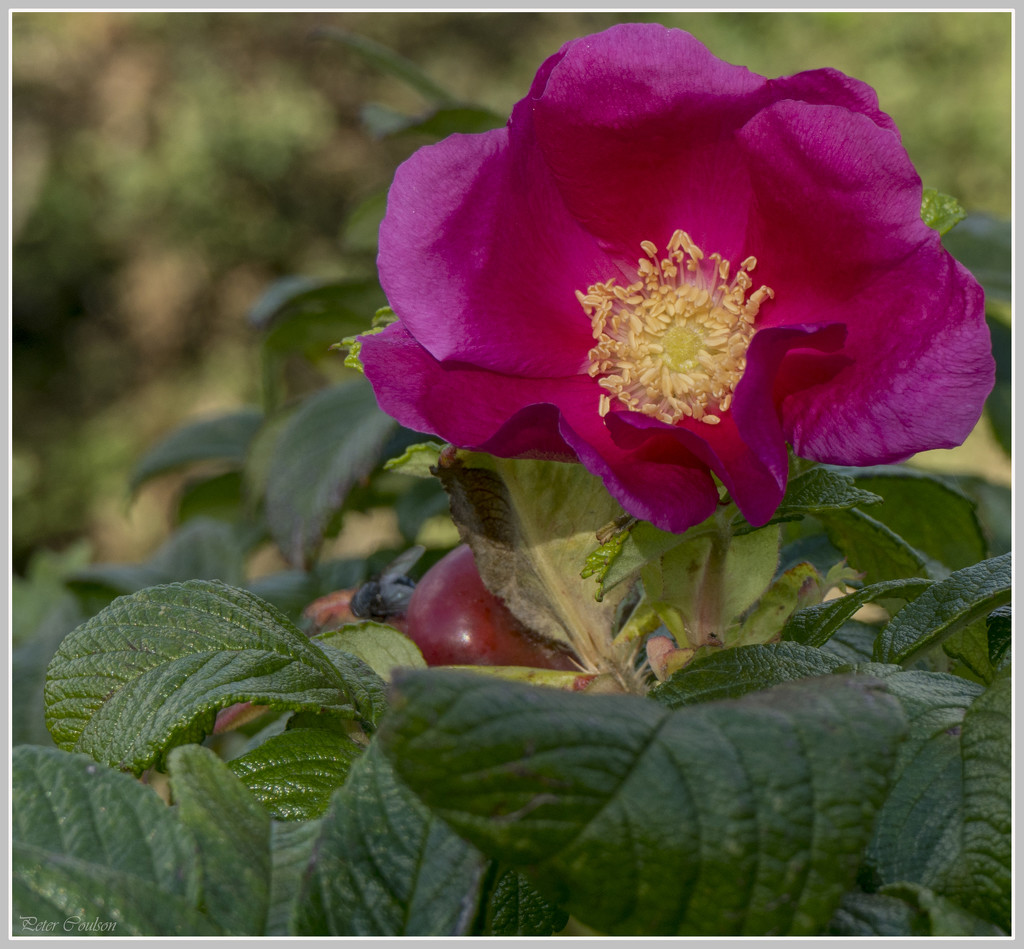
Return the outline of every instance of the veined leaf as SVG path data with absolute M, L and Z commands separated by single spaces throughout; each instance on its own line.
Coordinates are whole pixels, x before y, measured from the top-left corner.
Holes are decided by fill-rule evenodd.
M 196 741 L 212 731 L 217 710 L 245 700 L 282 709 L 324 710 L 341 718 L 374 720 L 381 683 L 364 664 L 346 676 L 282 614 L 250 593 L 210 581 L 195 581 L 150 588 L 118 599 L 71 633 L 63 642 L 49 665 L 45 694 L 48 727 L 59 747 L 88 753 L 101 762 L 138 772 L 158 762 L 174 746 Z
M 907 882 L 883 887 L 876 893 L 853 892 L 845 894 L 841 905 L 829 927 L 829 935 L 870 937 L 889 936 L 943 937 L 970 936 L 1002 936 L 1007 934 L 997 926 L 975 916 L 953 902 L 924 887 Z
M 327 728 L 295 727 L 268 738 L 253 750 L 228 762 L 228 767 L 250 790 L 271 815 L 279 820 L 297 820 L 306 821 L 319 817 L 326 809 L 331 794 L 344 783 L 350 767 L 364 749 L 343 733 Z
M 234 935 L 261 935 L 265 932 L 269 900 L 271 867 L 270 844 L 270 818 L 243 784 L 213 752 L 198 745 L 188 745 L 173 749 L 168 758 L 172 790 L 181 824 L 193 832 L 202 882 L 204 911 L 228 933 Z
M 937 644 L 954 633 L 1009 602 L 1011 593 L 1011 554 L 1008 553 L 956 571 L 946 579 L 936 583 L 896 614 L 882 632 L 876 644 L 876 657 L 879 661 L 905 664 L 917 653 Z
M 332 798 L 296 908 L 294 932 L 298 935 L 382 936 L 387 935 L 466 935 L 473 922 L 486 859 L 437 818 L 395 777 L 390 764 L 373 742 L 366 754 L 353 765 L 347 783 Z
M 1011 712 L 1012 684 L 1009 678 L 1004 677 L 995 681 L 974 703 L 964 718 L 962 738 L 964 797 L 963 852 L 950 888 L 967 909 L 995 922 L 1008 931 L 1011 923 L 1012 895 L 1012 731 Z
M 14 920 L 66 920 L 74 917 L 110 926 L 99 935 L 219 935 L 221 929 L 201 911 L 201 879 L 194 857 L 195 840 L 152 789 L 83 755 L 72 755 L 57 749 L 20 746 L 12 751 L 12 915 Z M 24 932 L 15 921 L 14 934 Z
M 292 915 L 307 867 L 310 862 L 314 845 L 320 832 L 321 820 L 303 821 L 271 822 L 271 846 L 272 864 L 271 891 L 266 936 L 284 936 L 290 933 Z
M 865 604 L 879 600 L 912 599 L 919 596 L 931 586 L 934 581 L 918 578 L 885 581 L 869 585 L 833 600 L 798 610 L 793 615 L 782 631 L 782 638 L 818 648 L 825 644 L 833 634 Z
M 396 702 L 377 734 L 400 776 L 437 815 L 490 856 L 524 869 L 545 897 L 563 906 L 583 923 L 607 934 L 808 934 L 822 931 L 855 876 L 905 723 L 901 708 L 875 681 L 833 676 L 786 684 L 733 701 L 713 702 L 671 711 L 640 697 L 564 693 L 493 681 L 464 673 L 429 670 L 396 675 Z
M 749 692 L 762 690 L 789 681 L 828 674 L 843 665 L 844 661 L 819 649 L 793 642 L 781 642 L 770 644 L 750 645 L 716 651 L 699 658 L 651 691 L 651 698 L 670 708 L 676 708 L 723 699 L 736 698 Z
M 878 815 L 872 839 L 865 853 L 874 886 L 907 881 L 941 891 L 949 874 L 961 859 L 964 806 L 961 730 L 966 713 L 983 688 L 954 675 L 916 670 L 898 671 L 899 667 L 886 667 L 890 673 L 885 680 L 890 693 L 900 701 L 909 722 L 908 734 L 899 751 L 892 776 L 892 787 Z M 867 674 L 879 674 L 878 667 L 870 663 L 856 667 Z
M 505 869 L 498 877 L 488 898 L 483 936 L 549 936 L 565 927 L 568 920 L 568 914 L 544 899 L 521 873 L 512 869 Z
M 865 582 L 871 584 L 888 580 L 919 577 L 943 577 L 948 572 L 932 558 L 915 549 L 882 521 L 854 508 L 821 513 L 817 515 L 824 525 L 830 541 L 845 557 L 849 565 L 864 575 Z
M 891 465 L 857 469 L 840 469 L 852 477 L 855 484 L 878 496 L 884 502 L 871 507 L 871 516 L 886 525 L 917 551 L 953 570 L 976 563 L 988 555 L 987 545 L 975 510 L 976 504 L 948 479 L 903 465 Z
M 770 523 L 796 519 L 808 515 L 817 515 L 829 512 L 842 511 L 861 505 L 872 505 L 881 500 L 877 495 L 856 486 L 853 480 L 845 474 L 827 467 L 814 466 L 788 481 L 785 494 Z M 739 528 L 737 533 L 744 533 L 757 529 L 748 524 Z M 743 524 L 742 520 L 737 517 L 737 524 Z

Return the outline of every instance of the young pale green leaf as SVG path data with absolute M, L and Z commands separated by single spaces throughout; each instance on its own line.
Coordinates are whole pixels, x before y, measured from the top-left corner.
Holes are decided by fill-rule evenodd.
M 49 664 L 45 694 L 48 727 L 58 747 L 88 753 L 101 762 L 138 772 L 158 762 L 174 746 L 200 740 L 212 730 L 217 710 L 245 700 L 282 709 L 322 709 L 341 718 L 372 720 L 378 713 L 379 679 L 365 666 L 347 677 L 282 614 L 250 593 L 212 581 L 192 581 L 150 588 L 119 599 L 69 634 Z
M 464 539 L 472 548 L 477 567 L 487 588 L 501 599 L 523 624 L 544 638 L 570 645 L 589 671 L 600 671 L 607 660 L 616 608 L 628 589 L 621 587 L 598 602 L 593 583 L 580 577 L 581 566 L 594 545 L 596 532 L 623 512 L 601 482 L 581 465 L 526 459 L 500 459 L 486 455 L 461 452 L 442 459 L 436 470 L 450 498 L 452 515 Z
M 959 630 L 982 618 L 1011 600 L 1011 554 L 1008 553 L 956 571 L 944 580 L 937 582 L 897 613 L 883 630 L 876 644 L 876 658 L 882 662 L 905 664 L 919 652 L 938 644 Z
M 1012 807 L 1012 724 L 1011 720 L 1012 684 L 1009 678 L 1004 677 L 995 681 L 973 704 L 965 716 L 961 738 L 963 762 L 963 847 L 955 878 L 951 883 L 950 890 L 966 908 L 1008 930 L 1011 923 L 1012 897 L 1012 842 L 1011 829 Z
M 298 935 L 387 936 L 454 936 L 468 933 L 475 917 L 486 861 L 482 855 L 454 833 L 397 780 L 388 761 L 374 744 L 353 766 L 347 784 L 332 797 L 296 907 L 293 932 Z
M 77 921 L 103 924 L 100 935 L 218 935 L 222 930 L 201 911 L 200 875 L 194 857 L 196 842 L 154 790 L 85 756 L 28 745 L 12 749 L 12 906 L 15 936 L 33 922 L 54 922 L 61 936 L 77 934 Z M 71 931 L 63 929 L 65 921 L 70 921 Z
M 384 470 L 393 471 L 406 475 L 423 478 L 433 478 L 440 454 L 445 447 L 443 443 L 430 441 L 409 445 L 401 455 L 387 460 L 383 466 Z
M 495 681 L 471 674 L 435 669 L 396 675 L 394 705 L 377 734 L 400 776 L 440 818 L 492 857 L 523 868 L 537 882 L 540 892 L 598 931 L 610 934 L 769 935 L 819 933 L 854 879 L 905 723 L 900 707 L 874 680 L 830 676 L 786 684 L 733 701 L 714 702 L 672 711 L 640 697 L 572 694 Z
M 484 936 L 549 936 L 563 929 L 568 921 L 568 914 L 543 898 L 525 876 L 513 869 L 505 869 L 498 877 L 487 901 L 483 932 Z
M 947 876 L 960 860 L 964 808 L 961 730 L 966 711 L 983 689 L 957 676 L 913 670 L 890 674 L 885 680 L 890 693 L 900 701 L 909 723 L 908 734 L 899 751 L 889 793 L 879 813 L 865 858 L 874 886 L 904 881 L 940 890 Z M 859 667 L 866 673 L 878 672 L 876 665 Z
M 314 642 L 346 652 L 363 660 L 383 679 L 389 679 L 393 668 L 426 668 L 426 663 L 420 650 L 412 640 L 395 628 L 382 623 L 368 620 L 344 626 L 339 629 L 329 631 L 314 637 Z
M 844 664 L 843 660 L 823 652 L 819 649 L 792 642 L 750 645 L 716 651 L 695 660 L 668 680 L 654 687 L 650 694 L 651 698 L 670 708 L 675 708 L 723 699 L 737 698 L 749 692 L 765 689 L 789 681 L 828 674 Z
M 925 224 L 938 231 L 940 235 L 944 235 L 956 225 L 967 217 L 967 213 L 954 198 L 932 188 L 923 188 L 921 216 Z
M 229 935 L 262 935 L 266 928 L 271 876 L 270 817 L 244 785 L 211 750 L 194 744 L 175 748 L 168 757 L 171 787 L 181 825 L 191 831 L 196 845 L 196 858 L 200 870 L 204 911 Z
M 864 604 L 881 600 L 912 600 L 931 587 L 934 581 L 918 578 L 887 581 L 873 584 L 851 592 L 842 597 L 796 611 L 782 630 L 782 639 L 820 648 Z
M 735 626 L 740 617 L 770 586 L 778 564 L 780 537 L 779 527 L 770 527 L 750 533 L 735 535 L 719 521 L 720 529 L 703 533 L 678 545 L 645 567 L 642 573 L 644 592 L 675 635 L 680 646 L 700 646 L 712 642 L 718 644 L 729 642 L 727 632 Z M 677 614 L 678 620 L 669 616 L 670 612 Z
M 889 580 L 919 577 L 943 577 L 949 572 L 925 554 L 915 549 L 883 522 L 853 507 L 852 509 L 818 513 L 830 541 L 844 556 L 851 567 L 863 574 L 865 582 L 871 584 Z
M 272 871 L 266 936 L 287 936 L 291 930 L 291 921 L 306 870 L 312 858 L 313 849 L 321 829 L 321 820 L 271 822 L 271 845 Z
M 821 576 L 811 564 L 805 562 L 796 565 L 778 574 L 753 608 L 744 616 L 738 629 L 730 631 L 725 639 L 730 647 L 776 641 L 782 628 L 802 602 L 811 602 L 821 598 L 824 582 Z
M 597 598 L 602 598 L 607 592 L 625 581 L 636 578 L 644 566 L 657 559 L 681 544 L 687 539 L 692 540 L 704 532 L 706 525 L 697 525 L 684 535 L 676 534 L 658 529 L 648 522 L 634 520 L 613 533 L 610 539 L 596 549 L 589 552 L 585 561 L 585 567 L 581 574 L 583 578 L 595 577 L 598 585 Z
M 328 728 L 295 727 L 268 738 L 251 751 L 228 762 L 228 767 L 249 789 L 266 810 L 276 819 L 306 821 L 319 817 L 326 809 L 331 794 L 344 783 L 350 767 L 364 749 L 345 734 Z
M 915 550 L 953 570 L 968 566 L 986 557 L 990 553 L 976 513 L 976 504 L 949 480 L 927 472 L 905 466 L 879 466 L 865 469 L 841 469 L 854 479 L 854 483 L 881 498 L 885 502 L 872 507 L 871 516 L 887 526 Z
M 277 440 L 267 474 L 265 501 L 267 521 L 274 539 L 291 564 L 297 567 L 308 566 L 321 544 L 330 519 L 341 507 L 349 490 L 358 479 L 368 474 L 377 463 L 381 451 L 397 424 L 379 409 L 372 389 L 363 379 L 320 391 L 305 400 L 285 424 Z
M 1002 936 L 1006 934 L 1002 929 L 968 912 L 952 901 L 933 892 L 925 887 L 909 883 L 901 883 L 884 887 L 874 893 L 854 891 L 844 895 L 841 905 L 829 925 L 828 934 L 834 936 L 859 936 L 863 937 L 904 936 L 925 937 Z
M 235 468 L 242 466 L 250 442 L 263 422 L 263 414 L 258 408 L 245 408 L 222 416 L 196 421 L 174 431 L 148 451 L 137 464 L 130 478 L 130 489 L 133 494 L 145 482 L 157 476 L 196 462 L 217 460 Z

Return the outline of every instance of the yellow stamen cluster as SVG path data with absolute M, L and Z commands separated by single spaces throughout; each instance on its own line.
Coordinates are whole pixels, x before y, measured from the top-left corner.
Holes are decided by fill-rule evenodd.
M 659 259 L 657 246 L 647 240 L 640 244 L 647 257 L 638 260 L 638 280 L 626 288 L 616 284 L 614 279 L 575 293 L 591 321 L 596 345 L 589 351 L 589 372 L 606 391 L 600 396 L 599 410 L 602 417 L 609 413 L 613 397 L 628 407 L 671 424 L 685 417 L 716 425 L 732 403 L 733 393 L 746 365 L 746 351 L 753 336 L 755 319 L 763 302 L 774 297 L 773 291 L 764 285 L 748 296 L 752 283 L 749 273 L 757 266 L 754 256 L 744 260 L 730 282 L 730 263 L 717 254 L 706 257 L 683 230 L 676 230 L 669 241 L 666 258 Z

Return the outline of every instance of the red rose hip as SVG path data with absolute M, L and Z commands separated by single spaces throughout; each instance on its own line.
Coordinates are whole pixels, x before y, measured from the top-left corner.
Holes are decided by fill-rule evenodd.
M 519 622 L 502 601 L 489 592 L 481 579 L 469 545 L 463 545 L 453 550 L 426 572 L 413 591 L 406 615 L 407 633 L 420 649 L 428 665 L 471 665 L 518 666 L 570 670 L 578 668 L 568 652 L 543 642 Z

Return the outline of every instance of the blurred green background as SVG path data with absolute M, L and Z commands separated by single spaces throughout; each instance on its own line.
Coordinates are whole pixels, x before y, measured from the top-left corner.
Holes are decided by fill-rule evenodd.
M 35 548 L 58 548 L 86 536 L 95 560 L 136 560 L 150 552 L 166 534 L 173 481 L 155 483 L 130 502 L 126 486 L 133 465 L 148 447 L 183 421 L 261 401 L 257 334 L 245 316 L 272 280 L 292 273 L 325 278 L 373 276 L 375 236 L 363 202 L 386 186 L 396 165 L 427 139 L 375 136 L 361 110 L 370 102 L 412 115 L 427 107 L 412 89 L 328 35 L 338 29 L 369 37 L 402 53 L 460 100 L 507 114 L 544 58 L 572 38 L 627 20 L 654 20 L 691 31 L 720 57 L 771 77 L 829 65 L 869 82 L 896 123 L 925 184 L 952 195 L 968 210 L 1007 219 L 1010 213 L 1011 18 L 1009 13 L 332 13 L 23 13 L 12 15 L 13 148 L 12 477 L 14 568 L 21 572 Z M 1009 463 L 982 431 L 966 453 L 945 453 L 936 464 L 1009 482 Z M 324 382 L 305 363 L 295 368 L 299 390 Z

